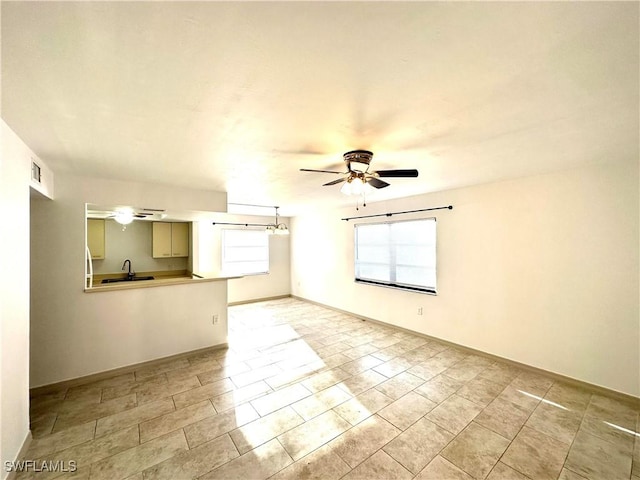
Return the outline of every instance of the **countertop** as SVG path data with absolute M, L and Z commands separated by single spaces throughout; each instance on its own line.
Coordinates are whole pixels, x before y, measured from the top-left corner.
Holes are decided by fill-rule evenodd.
M 155 287 L 187 284 L 209 282 L 220 281 L 238 278 L 243 278 L 240 276 L 232 276 L 209 274 L 202 274 L 192 273 L 181 275 L 171 275 L 157 276 L 152 280 L 145 280 L 113 283 L 101 284 L 100 280 L 94 279 L 94 286 L 91 288 L 86 287 L 84 290 L 85 293 L 95 293 L 120 290 L 124 290 Z

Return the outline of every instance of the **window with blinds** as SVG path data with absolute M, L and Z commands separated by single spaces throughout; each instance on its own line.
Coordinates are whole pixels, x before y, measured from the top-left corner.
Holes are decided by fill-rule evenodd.
M 429 293 L 436 293 L 436 218 L 425 219 L 383 223 L 355 225 L 355 280 L 359 282 Z
M 222 232 L 222 270 L 225 274 L 236 275 L 240 275 L 261 274 L 269 272 L 269 247 L 268 236 L 264 230 L 254 230 L 224 229 Z

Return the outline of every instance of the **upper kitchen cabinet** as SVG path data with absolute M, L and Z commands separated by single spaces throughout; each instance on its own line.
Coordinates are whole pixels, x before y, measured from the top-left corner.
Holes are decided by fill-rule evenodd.
M 188 257 L 189 253 L 189 232 L 188 223 L 182 222 L 152 222 L 152 254 L 153 258 L 181 257 Z
M 91 255 L 91 259 L 105 259 L 105 219 L 87 219 L 87 242 Z
M 165 222 L 152 222 L 152 257 L 155 258 L 171 257 L 172 231 L 172 224 Z
M 172 223 L 171 236 L 171 247 L 172 257 L 188 257 L 189 253 L 189 223 Z

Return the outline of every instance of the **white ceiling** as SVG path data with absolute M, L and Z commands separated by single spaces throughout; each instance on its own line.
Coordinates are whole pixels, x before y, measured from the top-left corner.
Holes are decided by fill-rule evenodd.
M 639 2 L 482 3 L 318 2 L 2 2 L 2 117 L 52 169 L 113 178 L 227 191 L 230 202 L 281 205 L 281 213 L 290 216 L 309 204 L 344 205 L 354 201 L 339 193 L 339 186 L 321 187 L 336 176 L 301 172 L 299 168 L 342 169 L 341 154 L 349 149 L 362 148 L 374 150 L 373 168 L 418 168 L 418 179 L 389 179 L 391 185 L 368 200 L 386 199 L 574 167 L 587 163 L 639 161 Z

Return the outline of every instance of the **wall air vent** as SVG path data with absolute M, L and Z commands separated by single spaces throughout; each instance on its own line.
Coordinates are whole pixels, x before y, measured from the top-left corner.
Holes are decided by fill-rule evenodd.
M 31 173 L 31 179 L 35 182 L 39 184 L 41 183 L 41 167 L 32 160 Z

